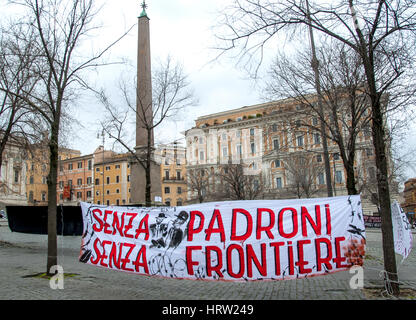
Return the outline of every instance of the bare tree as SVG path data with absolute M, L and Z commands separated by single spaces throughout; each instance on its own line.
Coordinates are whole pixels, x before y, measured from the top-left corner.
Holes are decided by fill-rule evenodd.
M 315 158 L 312 154 L 303 152 L 297 152 L 291 154 L 285 161 L 286 176 L 288 180 L 288 188 L 290 192 L 295 194 L 299 198 L 305 197 L 308 198 L 312 197 L 314 194 L 320 190 L 318 183 L 318 176 L 324 173 L 324 168 L 321 164 L 316 162 Z
M 21 19 L 22 24 L 35 39 L 31 38 L 33 49 L 31 54 L 36 57 L 35 64 L 31 71 L 39 78 L 33 91 L 16 92 L 9 89 L 4 92 L 15 96 L 23 100 L 26 105 L 46 123 L 48 130 L 49 168 L 50 168 L 47 180 L 48 186 L 48 246 L 47 273 L 50 274 L 51 267 L 57 264 L 57 235 L 56 224 L 57 202 L 56 192 L 59 139 L 62 123 L 62 119 L 68 111 L 70 99 L 76 96 L 75 88 L 86 87 L 86 83 L 83 79 L 84 71 L 101 65 L 100 60 L 104 54 L 114 43 L 95 55 L 83 58 L 83 54 L 79 51 L 83 40 L 87 38 L 96 27 L 93 23 L 93 19 L 97 13 L 94 8 L 92 0 L 75 0 L 60 2 L 49 0 L 17 0 L 8 2 L 21 6 L 25 11 L 25 17 Z M 23 40 L 24 34 L 21 34 Z
M 210 184 L 210 178 L 209 171 L 204 168 L 196 168 L 194 169 L 188 169 L 187 174 L 187 183 L 188 191 L 196 193 L 196 198 L 200 204 L 204 201 L 208 195 L 208 192 Z
M 356 53 L 344 45 L 331 42 L 322 44 L 317 53 L 317 59 L 321 62 L 319 66 L 320 82 L 320 101 L 322 109 L 317 102 L 318 96 L 313 93 L 316 79 L 314 70 L 308 66 L 310 55 L 309 50 L 301 51 L 289 58 L 285 54 L 281 54 L 273 61 L 269 73 L 271 79 L 266 85 L 267 97 L 289 97 L 296 101 L 302 106 L 298 112 L 303 119 L 301 122 L 302 126 L 306 126 L 318 135 L 318 142 L 321 144 L 322 130 L 324 130 L 327 137 L 336 143 L 346 171 L 346 187 L 349 194 L 358 194 L 355 177 L 354 164 L 356 160 L 357 140 L 359 133 L 369 134 L 371 115 L 370 104 L 363 85 L 365 77 L 359 58 Z M 310 121 L 311 118 L 319 120 L 314 123 Z M 323 129 L 318 125 L 318 121 L 324 125 Z
M 229 163 L 221 165 L 216 175 L 218 181 L 221 181 L 224 187 L 228 192 L 229 197 L 233 200 L 253 200 L 258 198 L 262 195 L 263 189 L 263 185 L 261 182 L 261 177 L 258 175 L 248 174 L 244 169 L 248 167 L 240 163 L 234 164 Z
M 301 26 L 309 26 L 315 30 L 345 44 L 360 56 L 365 75 L 366 94 L 369 98 L 372 114 L 372 134 L 376 157 L 378 193 L 381 204 L 384 264 L 392 282 L 392 294 L 399 295 L 392 226 L 390 194 L 388 180 L 388 168 L 385 139 L 386 137 L 382 98 L 392 85 L 407 76 L 411 76 L 414 68 L 414 44 L 416 25 L 416 18 L 413 1 L 383 0 L 376 1 L 346 0 L 339 0 L 328 3 L 308 3 L 302 0 L 266 0 L 262 1 L 242 0 L 235 0 L 232 6 L 225 11 L 222 25 L 227 29 L 219 37 L 223 42 L 222 53 L 240 47 L 241 57 L 258 57 L 262 62 L 265 45 L 276 36 L 296 30 Z
M 165 62 L 158 65 L 152 76 L 152 104 L 145 105 L 138 97 L 134 89 L 125 81 L 120 81 L 120 90 L 122 97 L 122 105 L 115 105 L 103 90 L 100 93 L 99 97 L 106 110 L 106 114 L 105 118 L 101 123 L 104 131 L 108 134 L 110 138 L 124 147 L 130 153 L 132 157 L 145 171 L 146 179 L 145 202 L 145 206 L 151 206 L 151 165 L 154 160 L 153 137 L 153 131 L 171 118 L 176 116 L 188 107 L 197 104 L 193 91 L 190 87 L 190 84 L 181 64 L 174 64 L 169 56 Z M 147 134 L 147 142 L 144 149 L 137 153 L 133 146 L 131 148 L 128 133 L 131 128 L 131 124 L 127 121 L 131 119 L 131 115 L 135 115 L 136 123 L 137 128 L 144 128 Z M 139 99 L 138 104 L 141 107 L 136 107 L 136 99 Z
M 0 32 L 0 102 L 0 168 L 2 163 L 3 152 L 9 142 L 20 146 L 24 149 L 28 149 L 28 143 L 35 141 L 40 132 L 39 127 L 39 122 L 34 119 L 36 117 L 27 106 L 23 99 L 18 96 L 23 93 L 31 93 L 35 87 L 39 78 L 33 71 L 33 67 L 37 56 L 34 44 L 35 41 L 33 31 L 25 29 L 18 21 L 11 21 L 7 26 L 3 26 Z

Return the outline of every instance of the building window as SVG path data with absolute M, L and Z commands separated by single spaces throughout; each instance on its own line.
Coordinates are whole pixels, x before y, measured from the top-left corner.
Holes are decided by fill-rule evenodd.
M 105 169 L 107 171 L 111 170 L 111 166 L 106 166 Z
M 116 183 L 119 183 L 120 181 L 120 177 L 118 176 L 116 176 Z
M 115 165 L 115 169 L 120 169 L 120 165 Z
M 110 204 L 110 201 L 108 199 L 106 202 L 107 206 L 111 205 Z
M 59 181 L 59 188 L 62 189 L 63 189 L 64 183 L 63 181 Z
M 29 181 L 30 184 L 34 184 L 34 177 L 32 176 L 30 176 Z
M 110 184 L 110 177 L 106 177 L 106 180 L 107 184 Z
M 82 162 L 78 162 L 77 166 L 79 170 L 80 169 L 82 168 Z
M 88 185 L 92 184 L 92 177 L 87 177 L 87 183 Z
M 255 152 L 255 143 L 251 143 L 250 148 L 251 146 L 251 153 L 254 154 Z
M 169 194 L 170 192 L 170 187 L 165 187 L 164 190 L 165 194 Z
M 100 170 L 100 168 L 98 166 L 96 169 L 96 172 L 99 172 Z
M 99 179 L 97 179 L 99 178 L 95 179 L 95 185 L 99 185 L 100 183 Z
M 241 145 L 238 145 L 236 146 L 237 150 L 237 155 L 241 156 L 242 154 L 242 149 Z
M 335 160 L 339 160 L 339 153 L 334 153 L 333 156 L 334 161 Z
M 169 170 L 165 170 L 165 179 L 168 180 L 169 180 Z
M 87 198 L 91 198 L 92 194 L 91 191 L 88 191 L 86 192 Z
M 251 128 L 250 131 L 250 136 L 254 136 L 254 128 Z
M 228 152 L 228 148 L 227 147 L 223 147 L 222 149 L 223 157 L 227 157 Z
M 181 194 L 182 193 L 182 189 L 183 188 L 179 187 L 177 189 L 177 194 Z
M 277 177 L 276 180 L 276 188 L 278 189 L 282 189 L 282 179 L 281 177 Z
M 319 133 L 315 133 L 314 136 L 314 143 L 316 144 L 320 144 L 321 142 L 320 135 Z
M 200 160 L 204 160 L 204 151 L 200 151 Z
M 318 120 L 315 116 L 312 120 L 312 124 L 313 126 L 317 126 L 318 124 Z
M 272 126 L 272 130 L 273 132 L 277 132 L 277 124 L 273 124 Z
M 127 180 L 129 183 L 130 179 L 130 175 L 127 176 Z
M 336 183 L 342 183 L 342 171 L 338 171 L 338 169 L 335 173 L 335 179 Z
M 274 160 L 275 169 L 276 168 L 282 167 L 281 166 L 281 161 L 278 159 Z
M 68 170 L 73 170 L 73 164 L 71 163 L 69 164 L 68 165 Z
M 19 170 L 14 170 L 14 182 L 17 183 L 19 182 Z
M 273 148 L 274 150 L 278 150 L 279 148 L 279 140 L 278 139 L 274 139 L 273 142 Z
M 92 170 L 92 160 L 88 160 L 88 170 Z
M 116 193 L 119 194 L 120 192 L 120 190 L 118 189 L 116 189 Z
M 41 197 L 42 201 L 46 201 L 46 192 L 42 192 Z
M 119 199 L 116 200 L 116 205 L 118 206 L 120 203 Z
M 321 185 L 325 184 L 324 174 L 323 173 L 319 173 L 318 176 L 318 184 Z
M 181 180 L 181 171 L 177 171 L 176 174 L 177 172 L 176 176 L 177 180 Z
M 170 206 L 170 201 L 167 201 L 165 202 L 166 206 Z
M 77 179 L 77 185 L 80 186 L 82 185 L 82 179 L 80 178 L 81 179 Z
M 303 139 L 304 141 L 303 136 L 298 136 L 297 139 L 297 146 L 299 147 L 303 146 Z
M 77 199 L 81 199 L 82 197 L 82 192 L 77 192 Z
M 177 206 L 182 206 L 183 204 L 181 200 L 177 200 Z
M 316 159 L 318 163 L 322 162 L 322 155 L 318 155 L 317 154 Z

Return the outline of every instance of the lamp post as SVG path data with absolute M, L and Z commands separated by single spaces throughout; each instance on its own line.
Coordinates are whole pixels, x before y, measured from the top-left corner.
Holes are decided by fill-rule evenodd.
M 102 139 L 102 171 L 100 173 L 102 177 L 102 203 L 104 206 L 104 200 L 105 202 L 104 195 L 104 149 L 105 139 L 104 128 L 101 133 Z M 97 135 L 97 138 L 99 138 L 100 134 L 99 132 Z

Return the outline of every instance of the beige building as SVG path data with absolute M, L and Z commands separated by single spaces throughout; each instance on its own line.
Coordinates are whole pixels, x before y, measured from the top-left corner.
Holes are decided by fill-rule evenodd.
M 48 201 L 48 194 L 47 177 L 49 173 L 49 150 L 47 145 L 40 144 L 31 146 L 31 152 L 28 152 L 28 156 L 26 162 L 27 169 L 26 170 L 26 187 L 27 203 L 30 205 L 47 205 Z M 66 148 L 59 148 L 58 155 L 58 161 L 80 156 L 80 151 Z
M 94 153 L 94 172 L 93 176 L 94 190 L 94 203 L 108 205 L 125 205 L 131 203 L 131 196 L 130 181 L 131 173 L 130 166 L 131 158 L 129 153 L 118 154 L 112 151 L 103 150 L 101 145 Z
M 155 157 L 160 164 L 160 171 L 162 195 L 162 203 L 169 206 L 180 206 L 185 205 L 187 192 L 186 173 L 186 152 L 184 147 L 173 143 L 175 144 L 163 145 L 159 145 L 155 152 Z
M 186 147 L 187 169 L 189 173 L 202 169 L 211 176 L 205 191 L 205 201 L 215 201 L 219 192 L 225 192 L 222 182 L 214 178 L 215 174 L 222 170 L 228 164 L 241 164 L 244 169 L 244 174 L 252 176 L 257 188 L 262 189 L 257 198 L 277 199 L 282 198 L 311 197 L 327 197 L 324 169 L 322 140 L 318 131 L 312 129 L 318 125 L 316 118 L 309 116 L 302 112 L 302 106 L 294 100 L 290 99 L 244 107 L 199 117 L 195 122 L 195 127 L 186 132 Z M 375 178 L 376 169 L 370 127 L 363 129 L 357 138 L 357 150 L 355 164 L 357 183 L 364 185 Z M 346 174 L 338 147 L 334 142 L 328 139 L 328 146 L 334 195 L 346 195 L 347 191 L 345 186 Z M 307 194 L 296 185 L 297 175 L 302 175 L 304 181 L 306 175 L 311 182 Z M 373 214 L 377 209 L 370 201 L 370 195 L 363 193 L 363 203 L 367 214 Z M 188 190 L 188 199 L 196 199 L 195 191 Z
M 93 202 L 93 196 L 94 187 L 93 182 L 93 173 L 94 155 L 92 154 L 83 156 L 79 156 L 63 159 L 61 158 L 58 163 L 57 201 L 58 204 L 73 205 L 77 205 L 81 202 Z

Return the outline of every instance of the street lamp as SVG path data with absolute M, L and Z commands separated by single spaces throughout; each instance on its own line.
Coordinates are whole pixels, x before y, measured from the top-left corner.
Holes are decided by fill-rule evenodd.
M 102 171 L 100 173 L 102 176 L 102 203 L 104 206 L 104 200 L 105 202 L 104 195 L 104 149 L 105 139 L 104 128 L 101 133 L 102 139 Z M 100 134 L 98 132 L 97 137 L 98 139 L 100 135 Z

